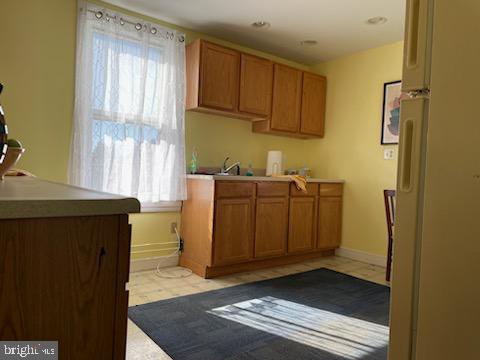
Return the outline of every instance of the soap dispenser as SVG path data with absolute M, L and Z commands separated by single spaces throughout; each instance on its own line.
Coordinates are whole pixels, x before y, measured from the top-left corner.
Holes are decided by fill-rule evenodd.
M 248 176 L 254 176 L 252 165 L 251 162 L 248 166 L 248 167 L 247 171 L 245 175 Z

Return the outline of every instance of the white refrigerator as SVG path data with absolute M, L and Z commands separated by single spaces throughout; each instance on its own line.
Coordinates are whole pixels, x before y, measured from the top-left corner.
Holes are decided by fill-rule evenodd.
M 401 113 L 398 174 L 391 301 L 389 360 L 480 360 L 480 0 L 407 0 L 407 14 L 402 88 L 412 96 L 401 103 Z

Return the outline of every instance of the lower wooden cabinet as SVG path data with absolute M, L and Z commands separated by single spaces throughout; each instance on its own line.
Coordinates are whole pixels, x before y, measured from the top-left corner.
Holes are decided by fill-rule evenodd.
M 258 198 L 256 202 L 256 216 L 255 239 L 255 258 L 283 255 L 287 252 L 288 211 L 289 208 L 288 197 L 271 197 L 269 198 Z
M 292 253 L 305 251 L 313 249 L 315 245 L 316 235 L 316 197 L 292 197 L 290 198 L 288 248 L 288 252 Z
M 222 199 L 216 200 L 215 209 L 214 242 L 214 265 L 222 265 L 240 262 L 248 260 L 253 257 L 253 214 L 254 216 L 253 201 L 251 198 L 243 198 L 235 199 Z
M 226 274 L 291 263 L 325 255 L 334 255 L 334 247 L 339 247 L 341 236 L 342 194 L 343 188 L 341 184 L 327 184 L 307 183 L 307 194 L 297 190 L 295 185 L 281 182 L 253 181 L 237 181 L 206 179 L 188 179 L 188 198 L 184 203 L 182 209 L 182 237 L 184 241 L 184 247 L 180 260 L 180 264 L 191 269 L 198 275 L 209 278 Z
M 340 246 L 341 239 L 342 217 L 342 197 L 337 196 L 337 197 L 319 197 L 318 220 L 318 229 L 317 248 L 322 249 L 335 248 Z

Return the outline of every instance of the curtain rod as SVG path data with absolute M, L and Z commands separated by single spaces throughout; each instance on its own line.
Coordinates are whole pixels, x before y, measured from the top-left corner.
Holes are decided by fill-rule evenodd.
M 158 33 L 158 29 L 154 26 L 140 23 L 141 22 L 133 22 L 121 17 L 118 20 L 120 25 L 130 24 L 134 26 L 137 31 L 141 31 L 142 30 L 147 31 L 149 27 L 150 34 L 156 35 Z M 105 17 L 106 21 L 110 21 L 110 19 L 117 20 L 117 15 L 111 15 L 101 10 L 97 10 L 87 9 L 88 12 L 93 13 L 98 20 L 100 20 Z M 175 38 L 175 33 L 167 31 L 164 37 L 171 40 Z M 177 37 L 179 41 L 182 42 L 185 40 L 184 35 L 181 35 Z

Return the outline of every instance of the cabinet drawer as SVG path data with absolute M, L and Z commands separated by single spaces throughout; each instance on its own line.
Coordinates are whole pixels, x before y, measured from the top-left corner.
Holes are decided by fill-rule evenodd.
M 257 185 L 257 196 L 261 197 L 282 196 L 288 196 L 289 194 L 289 183 L 285 183 L 263 182 L 259 182 Z
M 342 196 L 343 192 L 343 184 L 320 184 L 320 196 Z
M 242 182 L 220 181 L 216 181 L 215 194 L 216 198 L 233 198 L 250 197 L 254 196 L 255 190 L 255 184 L 251 182 Z
M 318 195 L 318 184 L 314 183 L 307 183 L 306 187 L 307 189 L 307 194 L 302 191 L 297 189 L 295 183 L 291 183 L 290 186 L 290 195 L 295 197 L 300 196 L 314 196 Z

